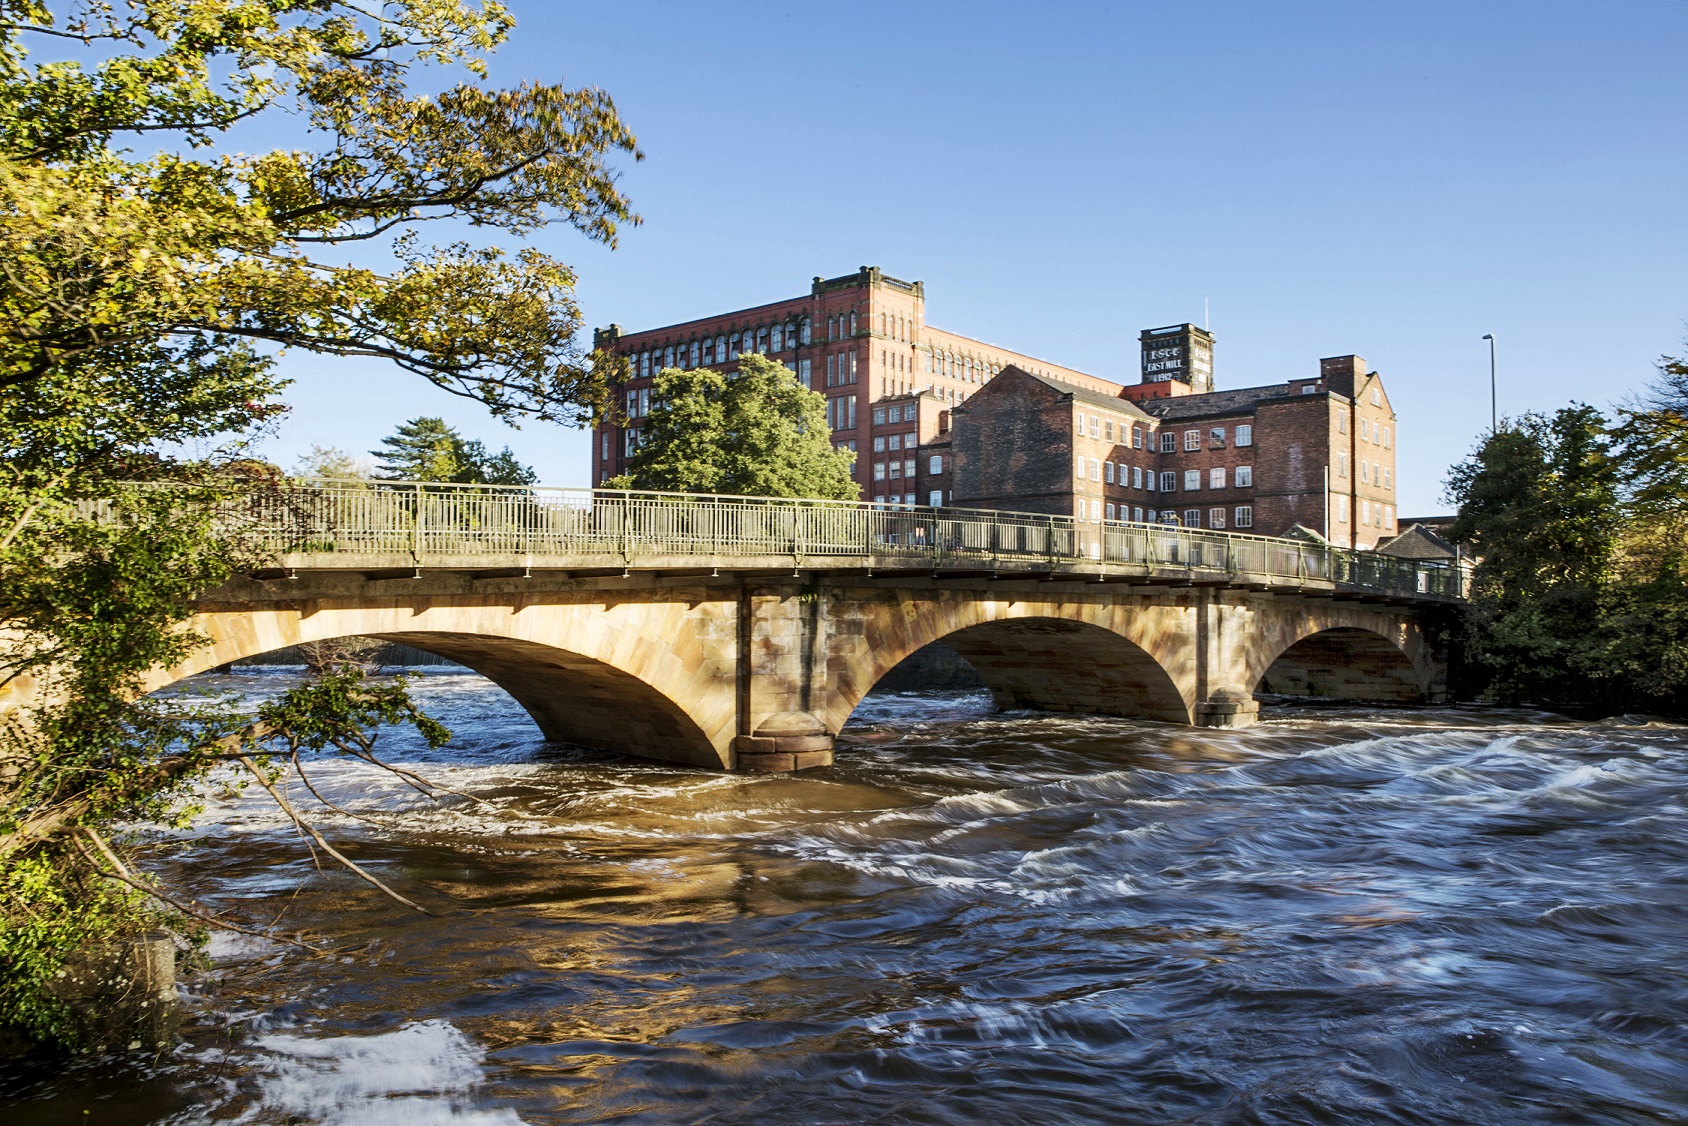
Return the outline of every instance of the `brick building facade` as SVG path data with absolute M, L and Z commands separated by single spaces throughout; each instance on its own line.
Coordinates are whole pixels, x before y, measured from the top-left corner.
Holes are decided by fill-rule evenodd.
M 664 367 L 736 369 L 738 355 L 751 350 L 783 362 L 800 382 L 825 395 L 834 444 L 856 452 L 855 476 L 865 500 L 888 505 L 945 504 L 1074 515 L 1086 521 L 1146 520 L 1279 536 L 1299 526 L 1341 545 L 1369 548 L 1397 533 L 1394 495 L 1396 420 L 1380 378 L 1356 355 L 1321 360 L 1318 374 L 1260 387 L 1213 391 L 1213 336 L 1189 324 L 1143 331 L 1139 383 L 1123 385 L 926 325 L 924 287 L 865 266 L 855 274 L 815 281 L 805 296 L 656 329 L 627 333 L 614 324 L 595 333 L 595 346 L 628 357 L 631 376 L 617 394 L 622 416 L 600 425 L 592 448 L 595 484 L 624 471 L 648 411 L 651 377 Z

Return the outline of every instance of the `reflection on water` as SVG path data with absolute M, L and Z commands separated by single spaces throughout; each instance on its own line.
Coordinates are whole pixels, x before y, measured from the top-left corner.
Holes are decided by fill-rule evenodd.
M 255 940 L 218 940 L 215 970 L 190 980 L 191 1037 L 171 1059 L 9 1076 L 7 1122 L 489 1123 L 1178 1122 L 1680 1122 L 1688 1119 L 1688 729 L 1640 720 L 1582 724 L 1517 711 L 1277 709 L 1256 729 L 1216 733 L 1110 719 L 990 714 L 984 697 L 876 697 L 862 705 L 831 769 L 801 776 L 729 776 L 546 746 L 509 698 L 470 673 L 429 675 L 419 694 L 459 735 L 440 752 L 394 736 L 384 753 L 480 799 L 437 806 L 390 776 L 327 763 L 313 777 L 333 801 L 384 824 L 320 818 L 353 854 L 441 917 L 410 914 L 335 869 L 317 870 L 292 830 L 261 801 L 214 796 L 189 852 L 161 846 L 154 866 L 204 898 L 330 938 L 332 953 L 316 958 Z M 211 683 L 274 692 L 289 674 L 267 670 Z

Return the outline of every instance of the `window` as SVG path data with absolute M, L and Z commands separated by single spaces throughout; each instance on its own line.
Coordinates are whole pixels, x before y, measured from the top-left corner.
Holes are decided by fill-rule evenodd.
M 943 503 L 943 494 L 942 490 L 933 490 L 929 492 L 928 504 L 932 507 L 940 507 Z
M 1170 492 L 1176 490 L 1176 473 L 1173 471 L 1164 471 L 1159 474 L 1160 491 L 1165 492 Z
M 896 451 L 901 449 L 901 434 L 894 434 L 889 436 L 887 449 Z
M 1346 411 L 1338 410 L 1337 415 L 1338 429 L 1339 433 L 1348 433 L 1348 416 Z
M 1101 476 L 1099 462 L 1095 457 L 1088 460 L 1089 470 L 1089 479 L 1092 481 L 1101 481 Z
M 852 396 L 848 401 L 848 423 L 847 428 L 854 429 L 857 424 L 857 400 Z
M 1381 406 L 1382 400 L 1381 392 L 1379 388 L 1373 387 L 1371 394 L 1371 401 L 1374 406 Z
M 1201 487 L 1201 472 L 1198 468 L 1185 471 L 1184 476 L 1183 487 L 1185 491 L 1199 491 Z
M 1170 453 L 1175 451 L 1176 435 L 1172 432 L 1169 431 L 1160 433 L 1160 453 Z
M 1115 483 L 1115 464 L 1110 461 L 1105 463 L 1104 479 L 1106 483 L 1111 485 Z
M 1245 488 L 1252 487 L 1252 466 L 1243 465 L 1235 467 L 1234 474 L 1234 483 L 1237 488 Z
M 1209 483 L 1208 487 L 1211 489 L 1224 489 L 1226 486 L 1226 469 L 1223 467 L 1212 467 L 1209 471 Z
M 1083 436 L 1085 432 L 1085 415 L 1081 412 L 1075 412 L 1075 434 L 1079 436 Z
M 807 345 L 811 343 L 811 322 L 809 318 L 805 317 L 800 321 L 799 328 L 799 342 L 803 345 Z
M 873 451 L 877 453 L 884 452 L 886 448 L 886 439 L 882 436 L 877 436 L 873 438 Z M 883 412 L 874 412 L 880 414 Z
M 886 411 L 882 408 L 878 408 L 873 411 L 873 423 L 876 425 L 884 424 L 886 420 Z
M 1083 480 L 1085 475 L 1085 458 L 1081 455 L 1075 455 L 1075 478 L 1079 480 Z
M 1234 511 L 1234 526 L 1239 529 L 1252 527 L 1252 506 L 1237 506 Z
M 1238 447 L 1246 447 L 1252 445 L 1252 426 L 1248 424 L 1241 424 L 1236 427 L 1235 434 L 1235 445 Z
M 1371 483 L 1371 474 L 1370 469 L 1371 463 L 1362 459 L 1359 466 L 1360 474 L 1360 479 L 1362 483 Z
M 718 335 L 715 339 L 715 354 L 716 358 L 715 362 L 725 362 L 727 358 L 727 337 L 724 335 Z
M 904 444 L 905 449 L 911 451 L 915 450 L 918 445 L 918 439 L 917 434 L 912 432 L 905 435 Z M 912 416 L 908 421 L 913 421 Z
M 912 459 L 904 460 L 904 476 L 912 480 L 916 475 L 916 462 Z M 910 503 L 914 503 L 914 498 L 910 496 Z
M 1133 511 L 1132 519 L 1137 522 L 1143 522 L 1145 518 L 1145 510 L 1139 506 L 1134 506 Z M 1154 510 L 1150 510 L 1151 514 Z
M 638 414 L 642 417 L 649 414 L 650 396 L 650 388 L 647 387 L 640 390 L 639 395 L 639 403 Z
M 857 383 L 857 354 L 853 351 L 849 353 L 849 371 L 848 382 L 852 384 Z
M 609 460 L 611 456 L 611 434 L 607 431 L 602 434 L 601 447 L 601 459 L 605 461 Z
M 1359 436 L 1362 441 L 1371 442 L 1371 421 L 1363 417 L 1359 419 Z
M 772 329 L 771 334 L 770 347 L 772 351 L 776 353 L 784 350 L 784 326 L 775 324 Z
M 1209 444 L 1210 448 L 1221 448 L 1225 446 L 1226 438 L 1226 427 L 1215 427 L 1210 429 L 1209 438 Z
M 628 418 L 633 418 L 638 416 L 638 393 L 636 389 L 628 389 L 625 393 L 626 404 L 625 409 L 625 413 Z
M 902 475 L 902 461 L 893 461 L 889 463 L 889 474 L 892 479 L 900 479 Z
M 1338 495 L 1335 499 L 1335 518 L 1337 522 L 1346 523 L 1348 520 L 1348 497 L 1345 495 Z
M 806 358 L 800 360 L 798 366 L 799 379 L 805 387 L 810 387 L 812 378 L 812 361 Z
M 937 475 L 943 473 L 943 459 L 941 455 L 931 455 L 929 459 L 929 465 L 928 472 L 933 475 Z
M 628 430 L 624 432 L 624 456 L 629 457 L 634 455 L 638 447 L 638 442 L 639 432 L 635 430 Z
M 1201 447 L 1201 436 L 1199 430 L 1187 430 L 1184 434 L 1184 440 L 1183 447 L 1185 451 L 1198 451 Z
M 1200 518 L 1201 514 L 1199 509 L 1184 510 L 1183 517 L 1184 526 L 1198 529 L 1201 525 Z
M 1337 477 L 1348 477 L 1348 459 L 1346 453 L 1339 453 L 1337 456 Z
M 1371 517 L 1371 506 L 1368 500 L 1360 500 L 1358 503 L 1360 519 L 1361 523 L 1366 526 L 1370 526 L 1372 522 Z
M 1307 395 L 1314 394 L 1318 389 L 1316 384 L 1306 384 L 1301 387 L 1301 393 Z
M 1133 448 L 1141 449 L 1143 445 L 1142 430 L 1140 427 L 1133 426 L 1131 436 L 1131 444 Z
M 1208 527 L 1215 529 L 1224 529 L 1226 526 L 1226 510 L 1223 508 L 1211 508 L 1208 514 Z
M 1104 439 L 1110 442 L 1114 441 L 1114 423 L 1110 420 L 1104 422 Z
M 893 406 L 888 409 L 886 421 L 889 423 L 896 423 L 902 421 L 902 410 L 901 406 Z
M 877 481 L 886 479 L 886 463 L 882 461 L 874 463 L 874 479 Z
M 1392 470 L 1386 467 L 1383 471 L 1383 486 L 1385 490 L 1392 490 Z
M 857 313 L 853 311 L 849 314 L 848 325 L 849 334 L 853 336 L 857 333 Z
M 741 352 L 740 344 L 741 342 L 740 333 L 734 332 L 729 335 L 729 343 L 728 360 L 736 360 Z
M 1141 489 L 1143 481 L 1143 474 L 1140 466 L 1133 466 L 1131 469 L 1132 487 Z

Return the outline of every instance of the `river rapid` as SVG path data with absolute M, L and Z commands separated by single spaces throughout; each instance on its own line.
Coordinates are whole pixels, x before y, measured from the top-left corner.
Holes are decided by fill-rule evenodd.
M 983 695 L 874 695 L 851 719 L 832 769 L 794 776 L 731 776 L 546 745 L 510 698 L 473 673 L 439 669 L 420 679 L 417 695 L 457 736 L 433 753 L 406 732 L 382 737 L 382 753 L 474 798 L 437 805 L 363 766 L 325 762 L 312 775 L 326 796 L 379 825 L 319 811 L 317 823 L 361 862 L 438 915 L 418 916 L 331 866 L 318 871 L 296 834 L 265 801 L 216 791 L 190 834 L 160 842 L 150 866 L 171 884 L 224 908 L 316 936 L 326 955 L 242 937 L 214 939 L 212 970 L 185 977 L 187 1036 L 175 1053 L 8 1070 L 0 1084 L 5 1123 L 505 1124 L 618 1123 L 1688 1123 L 1688 728 L 1636 718 L 1590 723 L 1525 712 L 1268 707 L 1260 726 L 1228 733 L 1113 719 L 992 713 Z M 198 679 L 198 686 L 264 696 L 292 682 L 288 669 Z

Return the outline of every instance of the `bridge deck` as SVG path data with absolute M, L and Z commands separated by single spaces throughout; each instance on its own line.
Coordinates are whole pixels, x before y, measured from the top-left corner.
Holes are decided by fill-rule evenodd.
M 887 508 L 858 503 L 526 487 L 463 486 L 401 482 L 308 480 L 258 488 L 225 504 L 229 527 L 272 558 L 262 578 L 303 571 L 362 572 L 368 577 L 402 577 L 423 571 L 520 578 L 537 572 L 596 574 L 668 572 L 800 572 L 886 576 L 895 574 L 1210 585 L 1431 602 L 1459 601 L 1467 589 L 1468 570 L 1297 540 L 1133 522 L 1087 522 L 1064 516 L 946 508 Z

